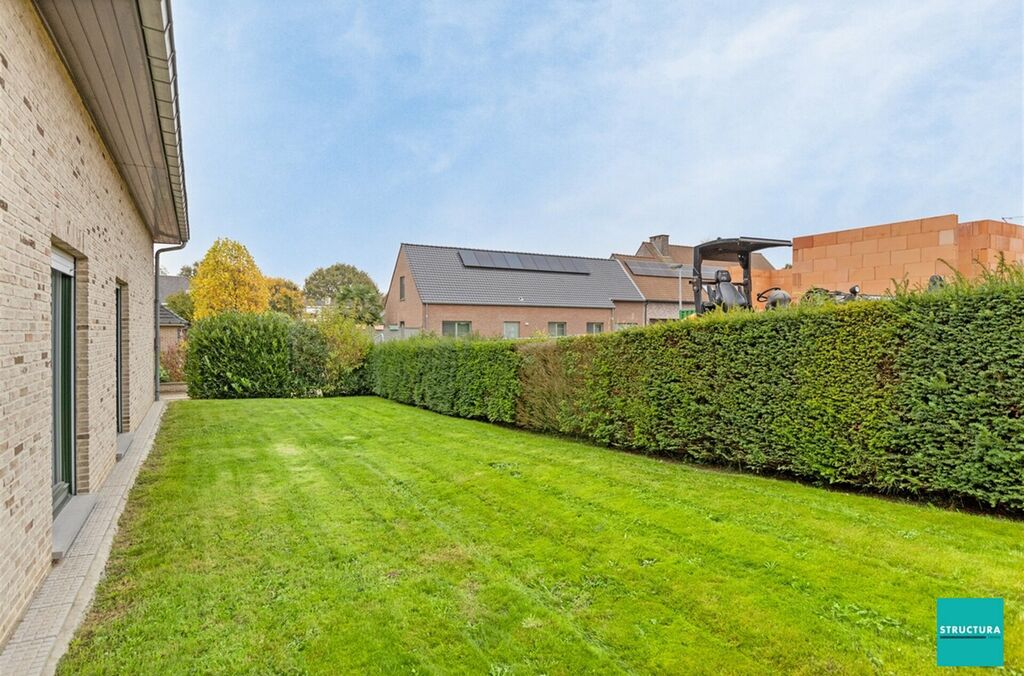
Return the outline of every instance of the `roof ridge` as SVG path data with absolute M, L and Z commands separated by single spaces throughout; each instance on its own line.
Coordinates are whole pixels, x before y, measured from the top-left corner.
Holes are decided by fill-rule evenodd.
M 458 251 L 463 250 L 493 253 L 544 256 L 590 260 L 607 262 L 613 260 L 609 257 L 607 258 L 592 256 L 584 256 L 568 254 L 557 254 L 534 252 L 490 249 L 462 246 L 423 244 L 407 242 L 402 242 L 400 246 L 405 246 L 429 248 L 454 250 Z

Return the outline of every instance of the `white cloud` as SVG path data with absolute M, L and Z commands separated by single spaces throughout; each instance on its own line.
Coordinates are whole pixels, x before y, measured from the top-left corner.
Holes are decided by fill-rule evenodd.
M 792 2 L 750 6 L 622 0 L 538 4 L 440 1 L 427 3 L 265 4 L 246 12 L 217 12 L 205 3 L 192 6 L 191 39 L 216 55 L 226 39 L 231 68 L 184 72 L 182 98 L 188 101 L 196 80 L 210 97 L 185 111 L 186 153 L 206 185 L 189 188 L 203 210 L 192 219 L 231 220 L 257 240 L 275 226 L 265 218 L 293 217 L 292 231 L 307 231 L 310 248 L 273 270 L 302 279 L 311 263 L 324 264 L 323 239 L 353 244 L 344 251 L 384 280 L 401 239 L 601 255 L 628 249 L 657 230 L 684 242 L 731 234 L 788 235 L 957 210 L 967 218 L 1023 214 L 1021 6 L 1016 0 L 908 2 Z M 211 116 L 236 116 L 230 100 L 248 96 L 251 104 L 272 103 L 262 116 L 252 113 L 226 153 L 241 163 L 255 155 L 260 160 L 245 169 L 294 206 L 265 212 L 223 197 L 239 191 L 203 166 L 208 157 L 224 157 L 223 132 Z M 212 101 L 209 119 L 195 117 Z M 266 245 L 267 255 L 283 255 L 278 247 Z M 203 145 L 190 144 L 198 127 Z

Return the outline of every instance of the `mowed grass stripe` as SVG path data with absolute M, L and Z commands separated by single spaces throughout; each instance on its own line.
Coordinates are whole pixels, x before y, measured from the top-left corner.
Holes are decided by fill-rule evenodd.
M 934 668 L 934 596 L 995 595 L 1007 598 L 1007 659 L 1011 666 L 1022 659 L 1024 524 L 818 489 L 781 481 L 709 471 L 475 422 L 454 419 L 372 398 L 355 399 L 183 402 L 172 407 L 130 502 L 94 608 L 60 669 L 69 672 L 308 671 L 555 673 L 676 671 L 917 672 Z
M 479 520 L 481 526 L 500 522 L 522 532 L 516 534 L 515 542 L 523 543 L 526 536 L 535 535 L 529 542 L 531 549 L 557 553 L 561 548 L 577 553 L 588 552 L 588 559 L 600 559 L 610 554 L 607 548 L 589 547 L 568 537 L 573 531 L 560 525 L 566 522 L 557 507 L 574 502 L 567 493 L 552 493 L 553 500 L 541 500 L 538 495 L 487 496 L 474 490 L 471 482 L 454 481 L 431 470 L 436 465 L 419 463 L 419 458 L 399 452 L 397 447 L 388 470 L 395 474 L 401 466 L 413 471 L 403 475 L 400 489 L 408 494 L 410 487 L 423 483 L 448 483 L 461 486 L 458 491 L 435 498 L 442 510 L 447 505 L 466 505 L 479 514 L 481 506 L 490 511 Z M 666 596 L 672 590 L 651 581 L 630 580 L 638 586 L 634 588 L 619 585 L 617 592 L 619 597 L 611 611 L 621 611 L 622 601 L 627 598 L 647 597 L 645 615 L 652 617 L 673 617 L 673 625 L 660 625 L 667 641 L 676 635 L 690 636 L 695 628 L 714 621 L 721 629 L 713 634 L 704 633 L 704 641 L 711 648 L 718 648 L 718 654 L 730 654 L 730 663 L 735 666 L 744 653 L 744 643 L 761 641 L 764 632 L 758 632 L 741 641 L 723 625 L 718 604 L 714 608 L 704 609 L 691 605 L 689 609 L 679 606 L 688 599 L 678 599 L 676 603 Z M 648 546 L 641 552 L 637 552 L 631 561 L 640 564 L 647 557 L 660 553 L 660 559 L 649 559 L 669 564 L 676 554 L 666 544 L 659 548 Z M 544 580 L 530 579 L 529 570 L 522 574 L 526 585 L 538 589 L 550 597 L 550 601 L 558 605 L 558 598 Z M 446 466 L 453 461 L 458 466 L 477 466 L 445 448 L 444 459 L 437 464 Z M 579 566 L 586 567 L 589 562 L 585 559 L 558 571 L 558 576 L 572 579 L 580 573 Z M 506 556 L 505 565 L 515 571 L 518 562 L 515 556 Z M 431 497 L 419 497 L 410 495 L 410 500 L 420 504 L 432 501 Z M 543 486 L 535 482 L 523 485 L 544 493 Z M 685 620 L 688 616 L 702 615 L 699 625 Z M 602 507 L 600 514 L 612 516 L 619 512 Z M 430 476 L 434 481 L 417 483 L 414 478 Z M 631 523 L 629 527 L 650 528 L 646 523 Z M 582 524 L 584 534 L 594 531 L 588 524 Z M 577 511 L 576 527 L 582 526 L 578 518 L 587 514 Z M 486 540 L 486 535 L 474 534 L 476 540 Z M 379 477 L 387 481 L 381 468 L 377 467 Z M 691 626 L 678 628 L 679 620 Z M 596 534 L 588 538 L 597 541 L 602 537 Z M 590 631 L 591 640 L 602 641 Z M 585 503 L 584 508 L 593 509 L 595 505 Z M 728 640 L 719 633 L 732 635 Z M 724 581 L 727 576 L 723 573 L 718 575 Z M 484 472 L 491 471 L 481 464 Z M 363 458 L 369 464 L 374 464 L 369 459 Z
M 737 612 L 736 616 L 747 620 L 751 620 L 751 612 L 756 612 L 756 608 L 745 614 L 741 612 Z M 923 641 L 927 640 L 931 633 L 930 628 L 926 628 L 918 638 Z M 757 633 L 747 640 L 756 642 L 765 633 Z M 744 571 L 739 571 L 739 573 L 749 578 L 751 573 L 750 569 L 744 569 Z M 452 449 L 443 449 L 444 457 L 449 457 L 449 453 Z M 396 454 L 395 458 L 402 458 L 407 457 L 402 454 Z M 754 627 L 758 626 L 757 623 L 749 622 L 750 626 Z M 792 602 L 789 598 L 780 602 L 788 603 Z M 737 642 L 737 645 L 742 645 L 742 642 Z M 879 620 L 885 621 L 887 619 L 883 618 Z M 757 573 L 757 567 L 753 569 Z M 720 619 L 719 625 L 723 624 Z M 849 575 L 850 571 L 845 573 Z M 442 465 L 442 461 L 438 463 Z M 825 610 L 829 609 L 826 606 Z
M 418 538 L 430 533 L 439 559 L 444 558 L 446 551 L 457 557 L 467 556 L 481 572 L 489 574 L 496 579 L 503 578 L 502 571 L 476 544 L 462 538 L 448 525 L 438 520 L 405 485 L 395 483 L 393 478 L 351 448 L 343 448 L 339 454 L 336 448 L 316 450 L 319 446 L 313 442 L 306 447 L 323 468 L 355 495 L 359 495 L 358 503 L 380 523 L 389 525 L 389 535 L 402 535 L 402 531 L 415 531 Z M 382 552 L 389 555 L 390 572 L 398 579 L 424 555 L 419 549 L 412 550 L 400 539 L 385 539 L 378 541 L 378 558 Z M 527 588 L 513 584 L 514 592 L 524 597 L 520 602 L 535 603 L 537 611 L 546 615 L 585 642 L 596 658 L 607 657 L 603 646 L 587 642 L 587 637 L 563 617 L 556 614 L 537 599 Z M 330 430 L 307 418 L 308 426 L 323 434 L 329 442 L 323 445 L 329 447 L 337 439 Z M 462 630 L 463 635 L 478 649 L 479 656 L 483 657 L 479 639 Z M 398 521 L 425 522 L 400 527 Z

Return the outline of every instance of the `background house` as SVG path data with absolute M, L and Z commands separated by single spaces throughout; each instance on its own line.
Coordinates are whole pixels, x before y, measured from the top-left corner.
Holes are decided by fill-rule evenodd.
M 154 244 L 181 244 L 189 238 L 181 151 L 170 10 L 165 1 L 71 2 L 60 0 L 0 0 L 0 333 L 0 485 L 3 489 L 0 531 L 0 643 L 5 640 L 50 567 L 53 557 L 66 549 L 92 507 L 91 493 L 103 485 L 116 461 L 118 445 L 137 428 L 153 404 L 155 387 Z M 55 604 L 73 600 L 53 598 Z
M 385 303 L 383 339 L 405 337 L 423 332 L 459 337 L 473 333 L 484 336 L 527 337 L 539 334 L 555 336 L 605 332 L 644 323 L 644 298 L 616 260 L 411 244 L 401 244 Z
M 672 244 L 669 235 L 654 235 L 639 246 L 635 254 L 612 254 L 613 259 L 620 261 L 645 298 L 645 315 L 647 324 L 679 318 L 680 303 L 685 314 L 694 310 L 694 298 L 692 284 L 693 275 L 693 246 Z M 754 253 L 751 257 L 751 271 L 754 294 L 773 286 L 780 286 L 788 280 L 788 273 L 778 269 L 761 253 Z M 719 269 L 729 269 L 735 282 L 743 281 L 742 270 L 736 263 L 705 261 L 702 268 L 705 279 L 713 278 L 715 271 Z M 682 277 L 681 289 L 679 283 L 680 273 Z
M 167 297 L 174 294 L 181 293 L 187 293 L 189 289 L 189 278 L 181 275 L 160 275 L 159 280 L 159 300 L 161 304 L 166 303 Z
M 159 312 L 159 342 L 161 352 L 179 346 L 186 338 L 189 325 L 187 321 L 175 313 L 165 305 L 161 305 Z
M 187 293 L 189 288 L 189 277 L 175 275 L 159 275 L 159 300 L 160 304 L 159 319 L 159 340 L 161 352 L 179 345 L 186 338 L 189 322 L 177 314 L 166 305 L 166 300 L 168 296 L 178 293 Z

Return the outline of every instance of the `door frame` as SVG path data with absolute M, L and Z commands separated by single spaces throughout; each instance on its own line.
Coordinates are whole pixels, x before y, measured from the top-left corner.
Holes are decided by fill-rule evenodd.
M 115 287 L 115 396 L 116 433 L 120 434 L 126 431 L 124 427 L 124 367 L 123 332 L 124 286 L 116 282 Z
M 53 247 L 51 255 L 51 332 L 53 332 L 57 319 L 53 312 L 55 294 L 63 292 L 52 283 L 57 279 L 70 278 L 70 292 L 67 298 L 62 298 L 61 313 L 68 312 L 70 329 L 62 338 L 60 355 L 53 349 L 54 341 L 51 335 L 51 380 L 53 409 L 51 413 L 51 445 L 57 443 L 58 413 L 68 427 L 60 430 L 69 436 L 69 449 L 61 449 L 62 475 L 66 470 L 66 482 L 52 484 L 53 496 L 53 510 L 56 514 L 76 492 L 76 390 L 76 307 L 75 258 Z M 65 349 L 70 353 L 66 363 L 60 366 L 67 366 L 68 394 L 66 402 L 62 398 L 57 386 L 57 376 L 58 360 L 63 358 Z M 51 464 L 57 460 L 57 448 L 51 447 Z M 68 342 L 65 348 L 63 338 Z M 69 410 L 64 410 L 65 404 Z

